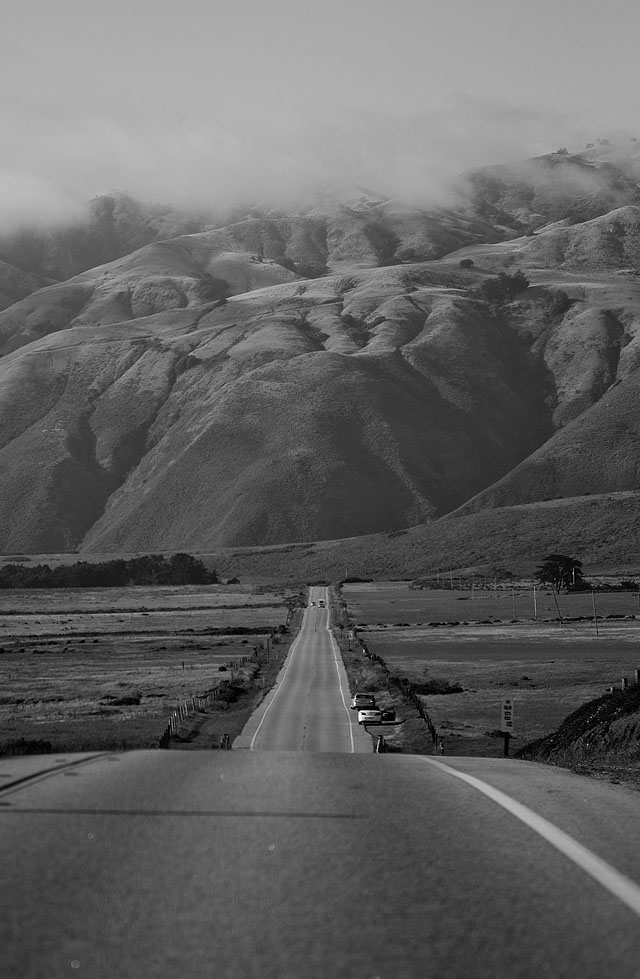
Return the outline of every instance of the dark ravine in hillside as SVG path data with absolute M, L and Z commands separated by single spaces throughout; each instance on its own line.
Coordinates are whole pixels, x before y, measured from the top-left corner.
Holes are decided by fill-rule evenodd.
M 640 286 L 640 206 L 633 178 L 634 152 L 616 162 L 555 154 L 518 168 L 491 168 L 470 176 L 452 208 L 428 212 L 362 194 L 356 202 L 324 200 L 290 212 L 238 214 L 224 227 L 187 226 L 185 216 L 148 210 L 124 199 L 97 209 L 87 234 L 116 259 L 64 279 L 56 235 L 34 252 L 33 269 L 10 263 L 29 258 L 29 240 L 3 244 L 0 288 L 6 308 L 0 312 L 0 551 L 10 552 L 191 550 L 200 554 L 230 547 L 353 538 L 386 532 L 434 542 L 443 534 L 466 565 L 486 559 L 492 548 L 481 527 L 492 525 L 497 538 L 528 533 L 496 517 L 521 505 L 545 507 L 551 500 L 634 492 L 638 487 L 638 434 Z M 500 272 L 511 275 L 521 269 L 530 287 L 488 302 L 482 284 Z M 35 267 L 63 278 L 41 289 Z M 155 240 L 168 227 L 178 236 Z M 588 547 L 588 525 L 577 536 Z M 125 252 L 142 237 L 144 248 Z

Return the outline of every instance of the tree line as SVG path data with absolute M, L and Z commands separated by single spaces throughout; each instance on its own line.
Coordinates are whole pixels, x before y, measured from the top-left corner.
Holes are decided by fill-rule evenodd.
M 550 554 L 545 557 L 542 564 L 537 568 L 535 577 L 543 584 L 550 585 L 557 594 L 562 590 L 568 591 L 581 591 L 589 587 L 585 581 L 581 561 L 571 556 L 556 554 Z
M 595 591 L 640 591 L 640 586 L 638 582 L 632 579 L 623 579 L 617 584 L 606 584 L 596 585 L 585 578 L 581 561 L 571 556 L 558 554 L 549 554 L 544 558 L 542 563 L 537 569 L 535 576 L 543 585 L 548 585 L 557 593 L 564 591 L 568 593 L 588 590 Z
M 110 587 L 144 585 L 149 586 L 160 585 L 213 584 L 218 582 L 217 571 L 208 569 L 201 561 L 186 553 L 175 553 L 169 558 L 159 555 L 148 555 L 127 559 L 119 559 L 93 563 L 82 561 L 69 565 L 60 565 L 53 568 L 47 564 L 28 566 L 21 564 L 8 564 L 0 568 L 0 588 L 69 588 Z

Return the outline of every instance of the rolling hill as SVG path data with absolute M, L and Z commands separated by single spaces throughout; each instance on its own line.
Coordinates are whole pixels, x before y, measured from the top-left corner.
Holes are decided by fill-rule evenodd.
M 574 156 L 564 153 L 466 174 L 446 208 L 424 210 L 362 190 L 349 195 L 325 195 L 284 212 L 254 207 L 215 223 L 119 198 L 99 199 L 86 226 L 14 236 L 0 244 L 0 547 L 3 553 L 189 551 L 247 558 L 291 546 L 290 557 L 307 552 L 307 574 L 320 552 L 329 563 L 358 565 L 358 573 L 420 571 L 446 553 L 460 566 L 508 559 L 519 565 L 563 544 L 600 562 L 633 560 L 637 528 L 640 283 L 640 203 L 635 142 L 623 151 L 608 144 Z M 615 532 L 622 512 L 626 538 Z

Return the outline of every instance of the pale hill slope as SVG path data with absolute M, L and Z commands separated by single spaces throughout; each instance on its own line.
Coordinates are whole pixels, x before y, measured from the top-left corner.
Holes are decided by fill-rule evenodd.
M 601 272 L 627 269 L 634 270 L 640 268 L 640 206 L 624 206 L 579 225 L 556 224 L 539 230 L 525 248 L 526 261 L 532 265 L 570 269 L 592 269 Z
M 246 255 L 220 252 L 218 243 L 205 233 L 186 240 L 189 247 L 181 240 L 155 243 L 115 261 L 33 293 L 0 313 L 0 353 L 7 353 L 42 337 L 72 327 L 123 324 L 162 312 L 196 307 L 202 312 L 232 292 L 242 292 L 296 279 L 294 273 L 274 263 L 265 264 L 253 261 Z
M 460 188 L 475 204 L 480 216 L 490 207 L 517 222 L 524 230 L 561 220 L 576 225 L 623 206 L 640 204 L 640 150 L 637 143 L 628 143 L 624 147 L 609 145 L 594 146 L 580 153 L 555 152 L 536 158 L 480 168 L 464 175 Z
M 254 580 L 333 581 L 348 576 L 384 579 L 414 579 L 450 571 L 469 579 L 472 574 L 501 577 L 503 570 L 513 573 L 519 578 L 531 578 L 544 555 L 559 552 L 579 556 L 586 569 L 606 568 L 629 578 L 640 575 L 640 563 L 636 544 L 640 536 L 640 492 L 632 492 L 562 500 L 445 516 L 428 524 L 386 533 L 333 541 L 311 542 L 259 548 L 219 549 L 204 556 L 225 577 L 237 576 Z M 502 601 L 495 615 L 511 617 L 511 602 L 505 608 Z M 460 619 L 473 616 L 468 605 L 460 604 Z
M 7 515 L 2 546 L 6 550 L 57 550 L 85 538 L 85 545 L 96 549 L 206 547 L 232 543 L 330 537 L 413 524 L 458 504 L 511 469 L 549 434 L 549 420 L 524 345 L 483 307 L 449 286 L 425 285 L 435 273 L 405 267 L 273 287 L 230 298 L 226 303 L 179 308 L 121 324 L 71 326 L 14 351 L 0 361 L 4 397 L 0 405 L 0 499 Z M 457 273 L 442 271 L 444 281 L 456 281 Z
M 462 193 L 448 209 L 418 208 L 372 194 L 326 194 L 284 210 L 258 206 L 236 210 L 214 224 L 206 212 L 198 217 L 139 202 L 117 193 L 100 197 L 90 203 L 86 219 L 59 228 L 44 230 L 26 229 L 10 236 L 0 234 L 0 260 L 26 273 L 55 281 L 65 281 L 85 271 L 111 263 L 151 244 L 181 239 L 187 249 L 201 234 L 209 251 L 244 256 L 256 263 L 276 263 L 302 277 L 314 277 L 346 266 L 369 267 L 436 258 L 469 242 L 499 240 L 524 226 L 486 203 L 481 212 Z
M 640 386 L 637 372 L 609 390 L 597 404 L 585 411 L 570 425 L 562 429 L 541 447 L 506 476 L 463 506 L 463 513 L 496 507 L 583 495 L 637 490 L 640 482 Z
M 475 181 L 483 191 L 460 196 L 449 209 L 425 211 L 363 193 L 351 200 L 327 198 L 286 213 L 256 209 L 218 227 L 198 228 L 169 239 L 152 243 L 27 295 L 40 282 L 13 265 L 6 273 L 16 298 L 0 315 L 0 549 L 6 551 L 214 549 L 234 545 L 350 537 L 430 523 L 406 538 L 438 551 L 436 534 L 470 560 L 477 550 L 465 533 L 493 553 L 486 524 L 502 546 L 511 534 L 516 558 L 520 519 L 528 527 L 525 504 L 589 493 L 607 513 L 609 495 L 636 491 L 638 368 L 640 361 L 640 212 L 632 168 L 558 154 Z M 119 250 L 151 232 L 148 214 L 125 208 L 103 223 Z M 531 287 L 487 302 L 487 279 L 523 268 Z M 562 520 L 546 506 L 547 539 L 562 530 Z M 571 509 L 594 517 L 585 503 Z M 569 199 L 582 208 L 565 215 Z
M 285 209 L 262 205 L 234 208 L 228 214 L 215 216 L 204 204 L 201 214 L 188 214 L 164 205 L 141 202 L 119 192 L 102 195 L 88 203 L 85 216 L 67 224 L 46 229 L 25 228 L 10 234 L 0 234 L 0 261 L 45 279 L 62 281 L 87 270 L 113 261 L 151 243 L 215 229 L 222 249 L 284 264 L 306 278 L 346 264 L 383 265 L 401 261 L 425 261 L 439 258 L 467 243 L 498 241 L 561 219 L 573 225 L 628 205 L 640 205 L 640 150 L 637 142 L 618 146 L 611 144 L 595 146 L 579 154 L 553 153 L 534 159 L 481 168 L 463 175 L 444 207 L 417 207 L 359 188 L 344 192 L 329 191 Z
M 28 273 L 10 264 L 0 260 L 0 310 L 5 309 L 32 293 L 46 286 L 48 282 L 43 277 Z
M 0 361 L 4 397 L 0 406 L 0 500 L 5 515 L 4 550 L 57 550 L 79 545 L 98 550 L 209 548 L 233 544 L 327 538 L 397 529 L 437 517 L 467 503 L 470 509 L 586 492 L 600 493 L 635 487 L 624 442 L 602 395 L 624 380 L 633 399 L 636 385 L 638 286 L 628 279 L 543 270 L 531 275 L 540 282 L 508 304 L 492 309 L 473 294 L 487 274 L 479 264 L 463 271 L 456 260 L 364 270 L 303 281 L 279 264 L 221 251 L 217 235 L 208 232 L 155 245 L 28 297 L 0 315 L 0 331 L 11 354 Z M 550 478 L 544 464 L 546 444 L 553 454 L 556 444 L 580 444 L 582 415 L 592 405 L 587 442 L 605 446 L 601 452 L 555 452 Z M 253 289 L 224 299 L 211 297 L 231 290 L 218 276 L 221 261 L 234 263 Z M 505 269 L 533 243 L 525 237 L 499 246 Z

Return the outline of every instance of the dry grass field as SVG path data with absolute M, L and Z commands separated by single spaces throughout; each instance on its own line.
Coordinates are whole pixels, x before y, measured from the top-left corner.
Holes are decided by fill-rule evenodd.
M 537 616 L 535 620 L 532 589 L 476 592 L 472 598 L 469 592 L 412 590 L 407 582 L 343 585 L 342 592 L 351 620 L 358 625 L 359 635 L 371 651 L 381 656 L 391 671 L 418 684 L 439 682 L 462 687 L 462 692 L 424 695 L 425 706 L 444 741 L 446 755 L 496 755 L 502 753 L 503 741 L 496 735 L 500 725 L 502 701 L 508 696 L 515 703 L 516 727 L 513 750 L 556 729 L 562 720 L 583 703 L 601 695 L 609 685 L 620 685 L 623 675 L 633 680 L 635 668 L 640 668 L 638 597 L 636 593 L 602 593 L 596 594 L 597 636 L 591 594 L 558 597 L 563 623 L 559 619 L 553 595 L 536 593 Z
M 255 647 L 266 643 L 267 634 L 288 622 L 289 596 L 278 590 L 263 594 L 243 586 L 164 587 L 148 588 L 0 591 L 0 750 L 9 750 L 15 741 L 49 741 L 54 750 L 91 750 L 156 746 L 172 710 L 186 698 L 209 691 L 231 676 L 234 668 L 245 656 L 251 656 Z

